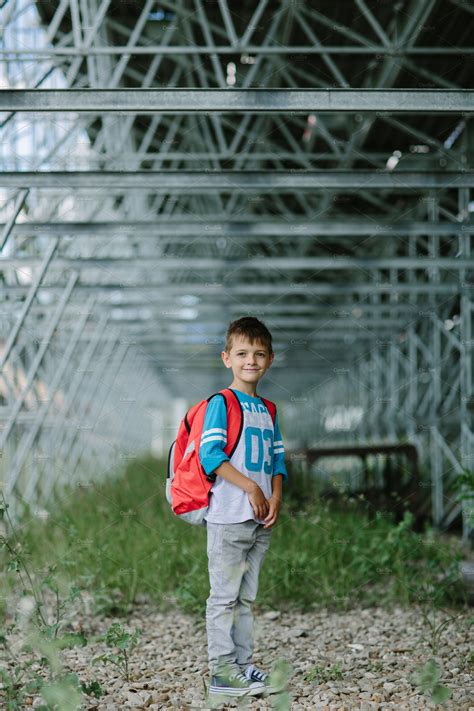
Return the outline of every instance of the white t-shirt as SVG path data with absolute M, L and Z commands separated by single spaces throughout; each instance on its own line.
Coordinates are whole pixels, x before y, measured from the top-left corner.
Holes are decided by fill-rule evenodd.
M 281 473 L 286 480 L 288 476 L 284 460 L 284 448 L 277 416 L 274 424 L 266 406 L 260 397 L 253 397 L 231 387 L 237 396 L 242 408 L 244 420 L 239 442 L 230 460 L 223 450 L 227 442 L 227 415 L 224 397 L 218 394 L 210 400 L 206 409 L 200 448 L 200 460 L 206 473 L 209 474 L 224 461 L 229 461 L 239 472 L 255 481 L 259 485 L 268 500 L 272 493 L 272 476 Z M 252 519 L 263 524 L 263 519 L 256 519 L 247 492 L 217 474 L 216 479 L 212 485 L 208 511 L 205 518 L 209 523 L 237 523 Z

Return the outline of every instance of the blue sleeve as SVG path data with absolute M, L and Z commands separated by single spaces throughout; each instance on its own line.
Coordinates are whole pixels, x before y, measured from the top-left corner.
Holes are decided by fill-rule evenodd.
M 288 475 L 284 459 L 284 447 L 279 425 L 278 414 L 276 414 L 274 429 L 274 440 L 273 475 L 282 474 L 284 480 L 288 480 Z
M 229 461 L 229 458 L 223 450 L 227 442 L 227 412 L 224 398 L 221 394 L 212 398 L 207 404 L 203 426 L 199 454 L 201 463 L 206 473 L 210 474 L 224 461 Z

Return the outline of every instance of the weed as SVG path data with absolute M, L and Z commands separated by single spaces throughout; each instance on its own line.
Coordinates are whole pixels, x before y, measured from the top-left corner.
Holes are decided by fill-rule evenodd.
M 343 678 L 342 669 L 341 671 L 340 663 L 336 663 L 331 667 L 325 667 L 318 665 L 315 666 L 306 673 L 303 677 L 305 681 L 316 681 L 318 684 Z
M 132 461 L 114 478 L 85 487 L 64 489 L 60 499 L 49 503 L 55 514 L 44 521 L 34 517 L 25 518 L 21 530 L 8 540 L 2 537 L 2 551 L 7 557 L 6 575 L 16 577 L 30 611 L 31 622 L 46 641 L 54 642 L 57 651 L 75 644 L 88 644 L 85 634 L 64 632 L 64 613 L 83 588 L 92 591 L 95 608 L 89 614 L 127 615 L 137 596 L 146 596 L 157 610 L 169 611 L 170 603 L 188 612 L 203 614 L 209 590 L 205 528 L 188 526 L 173 515 L 164 495 L 166 463 L 150 456 Z M 419 604 L 429 633 L 429 647 L 435 655 L 449 622 L 457 620 L 455 615 L 440 623 L 432 615 L 432 610 L 457 605 L 458 563 L 463 553 L 428 528 L 423 534 L 412 531 L 413 516 L 408 512 L 397 525 L 385 510 L 373 510 L 370 517 L 356 508 L 354 499 L 324 500 L 316 488 L 308 499 L 298 500 L 297 471 L 292 493 L 285 499 L 272 535 L 272 542 L 260 578 L 258 605 L 261 609 L 347 609 L 356 604 L 372 605 Z M 7 640 L 13 628 L 3 629 L 0 642 L 10 657 L 10 665 L 0 666 L 4 697 L 10 711 L 22 707 L 21 693 L 38 693 L 49 669 L 47 683 L 54 684 L 60 671 L 52 673 L 51 653 L 33 649 L 33 640 L 27 661 L 20 664 Z M 125 677 L 129 676 L 129 656 L 138 638 L 137 630 L 132 636 L 119 625 L 109 629 L 108 638 L 112 650 L 101 660 L 118 666 Z M 73 677 L 64 676 L 64 682 L 86 694 L 101 694 L 100 685 L 75 685 Z M 47 619 L 43 594 L 48 589 L 55 599 L 53 620 Z M 316 667 L 311 671 L 315 678 L 333 674 L 337 678 L 337 667 L 327 670 Z M 42 574 L 36 580 L 26 566 L 27 557 Z M 65 588 L 58 581 L 66 579 L 77 582 Z M 6 596 L 0 602 L 4 613 Z M 52 696 L 61 693 L 53 686 Z M 277 703 L 286 704 L 283 695 Z
M 88 642 L 82 635 L 59 635 L 67 605 L 78 597 L 79 589 L 72 584 L 66 597 L 61 600 L 59 586 L 55 578 L 56 566 L 49 566 L 46 575 L 36 583 L 28 567 L 21 543 L 12 543 L 6 536 L 0 535 L 0 545 L 7 557 L 6 571 L 16 573 L 21 585 L 22 593 L 15 622 L 4 629 L 0 636 L 0 642 L 10 662 L 0 668 L 0 676 L 2 683 L 2 696 L 7 711 L 15 711 L 25 708 L 29 696 L 39 693 L 45 704 L 36 707 L 42 711 L 75 711 L 81 707 L 82 692 L 86 690 L 75 673 L 67 672 L 63 669 L 59 654 L 59 649 Z M 47 588 L 55 595 L 54 618 L 50 624 L 45 614 L 45 602 L 43 592 Z M 20 634 L 23 656 L 17 656 L 10 641 L 11 634 L 16 632 Z M 9 519 L 15 539 L 15 530 L 8 514 L 8 505 L 2 494 L 3 504 L 0 513 Z M 90 686 L 96 696 L 101 694 L 100 686 L 97 682 Z M 42 670 L 47 678 L 38 673 L 38 669 Z
M 443 704 L 451 696 L 451 691 L 448 687 L 444 686 L 440 683 L 440 679 L 441 675 L 439 666 L 434 659 L 430 659 L 423 665 L 417 668 L 412 676 L 412 680 L 421 690 L 424 693 L 428 692 L 433 703 L 438 704 Z
M 23 538 L 38 566 L 45 566 L 48 558 L 54 554 L 62 567 L 68 561 L 67 574 L 93 591 L 97 614 L 127 615 L 137 595 L 146 595 L 157 608 L 166 611 L 171 600 L 185 612 L 202 614 L 209 591 L 206 549 L 206 530 L 177 520 L 164 497 L 165 462 L 149 457 L 131 462 L 116 479 L 65 492 L 62 501 L 54 502 L 54 520 L 39 522 L 33 518 L 23 528 Z M 408 512 L 396 526 L 386 511 L 376 511 L 372 518 L 348 505 L 341 511 L 340 502 L 322 500 L 316 495 L 298 506 L 284 491 L 282 510 L 273 530 L 272 541 L 260 578 L 259 605 L 267 609 L 284 608 L 287 604 L 304 610 L 324 606 L 328 609 L 348 609 L 355 603 L 388 605 L 417 603 L 422 584 L 439 591 L 440 603 L 455 604 L 456 568 L 462 555 L 430 531 L 420 534 L 412 531 L 413 516 Z M 449 571 L 446 580 L 437 579 L 442 571 Z M 295 482 L 293 493 L 299 488 Z
M 137 627 L 133 634 L 129 634 L 119 623 L 113 623 L 104 635 L 100 636 L 99 639 L 105 641 L 108 647 L 118 650 L 117 652 L 113 652 L 97 655 L 93 658 L 91 663 L 95 664 L 99 662 L 110 663 L 118 668 L 127 681 L 130 681 L 129 664 L 129 654 L 138 644 L 141 632 Z

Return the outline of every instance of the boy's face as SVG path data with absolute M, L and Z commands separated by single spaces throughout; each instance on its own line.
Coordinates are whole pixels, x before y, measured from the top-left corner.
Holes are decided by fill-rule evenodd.
M 227 368 L 232 368 L 235 379 L 248 383 L 257 383 L 272 364 L 274 357 L 274 353 L 270 354 L 267 348 L 263 343 L 256 341 L 252 344 L 243 336 L 238 335 L 232 337 L 232 346 L 228 354 L 224 349 L 221 354 L 224 363 Z

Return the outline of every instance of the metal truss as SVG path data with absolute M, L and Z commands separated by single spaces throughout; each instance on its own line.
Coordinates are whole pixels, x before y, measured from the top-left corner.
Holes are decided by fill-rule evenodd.
M 2 27 L 0 111 L 0 238 L 2 479 L 13 517 L 21 515 L 24 502 L 39 507 L 64 486 L 98 479 L 154 443 L 162 455 L 186 406 L 223 387 L 218 355 L 228 320 L 247 314 L 260 316 L 272 331 L 277 358 L 265 377 L 268 396 L 277 401 L 288 450 L 304 445 L 409 439 L 416 443 L 429 477 L 434 525 L 441 530 L 460 520 L 465 541 L 473 537 L 472 509 L 452 496 L 453 478 L 473 466 L 472 336 L 474 269 L 471 247 L 473 107 L 470 8 L 453 0 L 414 0 L 372 8 L 361 0 L 322 13 L 319 2 L 240 3 L 238 13 L 228 2 L 183 4 L 171 1 L 60 0 L 48 3 L 12 0 L 0 9 Z
M 193 191 L 233 192 L 239 190 L 250 193 L 265 191 L 315 190 L 332 188 L 347 189 L 387 188 L 410 191 L 414 188 L 453 188 L 472 187 L 474 183 L 474 171 L 452 172 L 426 172 L 403 171 L 392 173 L 373 171 L 323 171 L 303 171 L 288 174 L 283 171 L 262 172 L 250 171 L 150 171 L 141 172 L 77 171 L 52 172 L 42 171 L 34 172 L 26 171 L 3 173 L 0 177 L 0 186 L 10 188 L 71 188 L 94 189 L 114 188 L 147 190 L 152 192 Z
M 145 221 L 77 222 L 52 222 L 48 224 L 48 235 L 98 235 L 113 236 L 118 233 L 129 236 L 137 235 L 141 238 L 163 236 L 172 237 L 173 242 L 179 241 L 187 242 L 190 238 L 208 240 L 210 236 L 227 236 L 237 238 L 241 241 L 267 237 L 285 237 L 299 240 L 324 236 L 354 238 L 358 236 L 385 236 L 432 235 L 453 236 L 474 233 L 474 225 L 468 223 L 440 222 L 432 223 L 401 221 L 385 221 L 353 220 L 315 221 L 296 219 L 290 221 L 256 218 L 251 222 L 244 218 L 228 220 L 220 220 L 196 217 L 192 220 L 184 220 L 170 216 L 162 223 L 151 220 Z M 28 221 L 27 223 L 13 224 L 12 233 L 18 236 L 22 235 L 30 237 L 44 232 L 44 223 Z
M 174 115 L 205 112 L 230 113 L 246 112 L 259 113 L 325 113 L 362 111 L 371 111 L 397 113 L 465 113 L 468 117 L 472 112 L 474 92 L 469 90 L 439 89 L 435 90 L 375 89 L 288 90 L 284 89 L 196 89 L 191 90 L 175 89 L 158 90 L 154 89 L 116 89 L 10 90 L 6 89 L 0 93 L 0 110 L 28 112 L 83 112 L 103 114 L 108 112 L 126 114 L 170 113 Z

